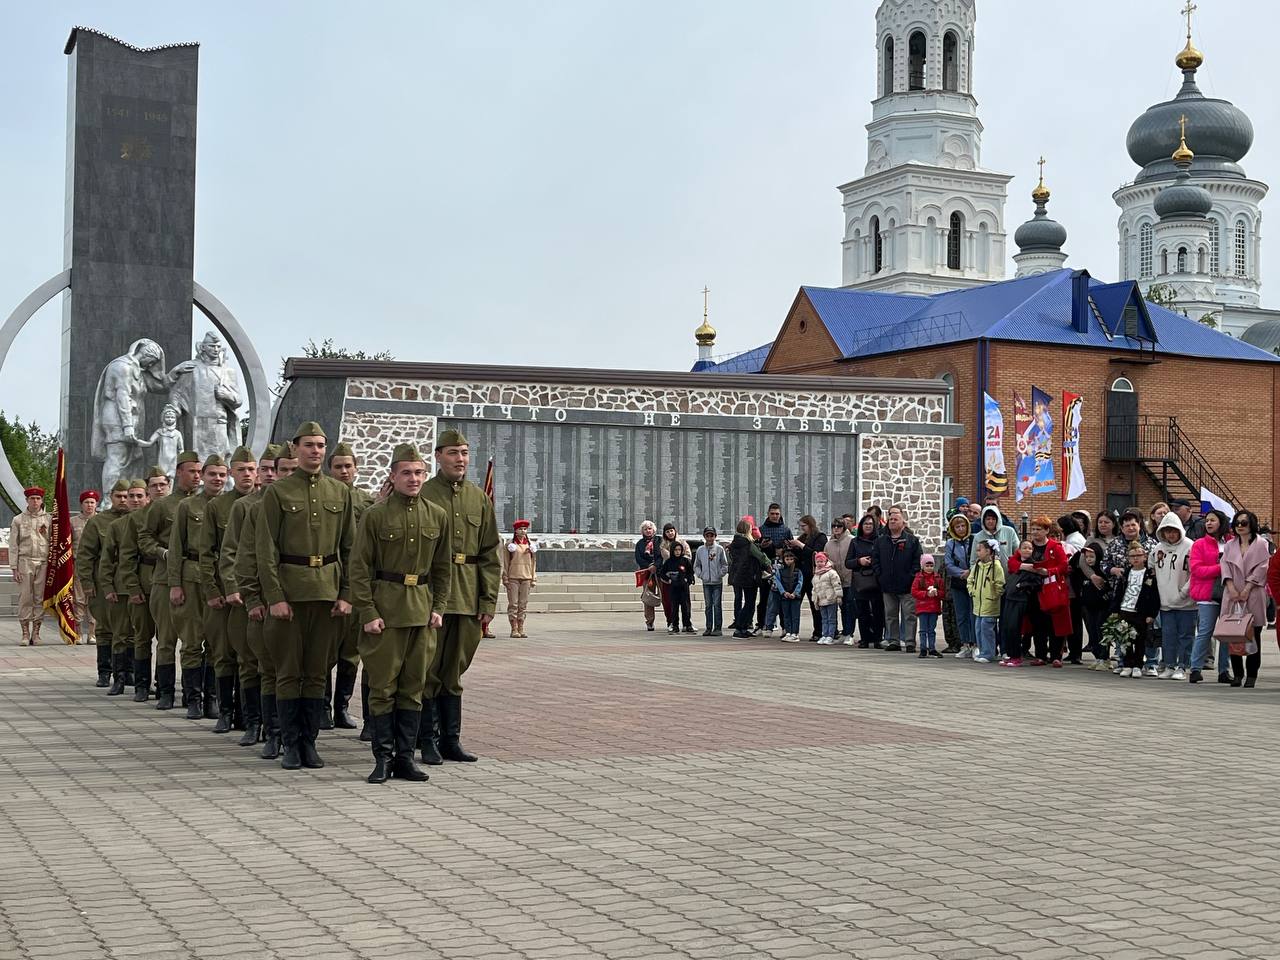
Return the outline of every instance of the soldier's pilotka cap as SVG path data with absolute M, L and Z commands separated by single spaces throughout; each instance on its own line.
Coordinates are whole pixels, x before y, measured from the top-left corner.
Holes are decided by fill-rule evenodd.
M 296 449 L 292 443 L 286 443 L 279 446 L 279 452 L 276 459 L 297 459 L 297 454 Z
M 334 447 L 327 460 L 327 464 L 331 466 L 334 458 L 342 456 L 351 457 L 358 466 L 358 461 L 350 444 L 344 441 L 339 443 Z
M 402 443 L 397 445 L 394 449 L 391 460 L 392 467 L 399 462 L 421 462 L 423 459 L 415 445 L 406 443 Z
M 305 421 L 297 429 L 292 439 L 295 443 L 300 438 L 306 436 L 318 436 L 327 439 L 327 436 L 319 423 L 315 421 Z
M 129 487 L 128 481 L 124 479 L 119 479 L 113 486 L 111 492 L 113 493 L 123 493 L 128 491 Z
M 210 467 L 225 467 L 226 463 L 220 455 L 216 454 L 211 454 L 204 462 L 204 468 L 206 469 Z
M 177 465 L 181 465 L 187 463 L 200 463 L 201 459 L 197 452 L 191 451 L 185 451 L 180 453 L 176 461 Z
M 162 467 L 157 465 L 150 468 L 147 474 L 147 479 L 156 478 L 163 478 L 168 479 L 168 475 Z
M 282 445 L 274 443 L 269 443 L 265 448 L 262 454 L 259 458 L 259 461 L 273 461 L 280 457 L 283 449 Z
M 244 446 L 240 446 L 233 452 L 230 462 L 232 466 L 239 463 L 252 463 L 256 464 L 256 460 L 251 450 Z
M 139 489 L 145 490 L 147 487 L 146 481 L 141 478 L 136 478 L 129 481 L 128 490 Z
M 464 435 L 459 431 L 455 429 L 450 429 L 441 434 L 438 438 L 434 449 L 437 452 L 447 447 L 458 446 L 469 446 L 468 442 Z

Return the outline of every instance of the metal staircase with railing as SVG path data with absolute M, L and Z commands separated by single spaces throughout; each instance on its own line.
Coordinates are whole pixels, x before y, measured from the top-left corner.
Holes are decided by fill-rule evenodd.
M 1244 507 L 1225 481 L 1181 428 L 1176 417 L 1140 416 L 1110 416 L 1107 422 L 1105 459 L 1113 461 L 1130 462 L 1140 465 L 1162 491 L 1166 501 L 1176 498 L 1185 498 L 1195 503 L 1200 500 L 1201 489 L 1205 488 L 1239 508 Z

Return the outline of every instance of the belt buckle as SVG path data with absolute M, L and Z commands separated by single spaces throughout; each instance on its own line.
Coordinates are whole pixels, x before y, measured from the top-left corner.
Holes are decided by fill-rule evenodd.
M 454 564 L 462 565 L 466 563 L 466 553 L 454 553 L 452 559 Z
M 417 574 L 405 574 L 403 582 L 405 586 L 417 586 L 419 578 Z
M 323 566 L 323 556 L 317 556 L 313 555 L 308 557 L 308 566 L 312 568 L 319 568 Z

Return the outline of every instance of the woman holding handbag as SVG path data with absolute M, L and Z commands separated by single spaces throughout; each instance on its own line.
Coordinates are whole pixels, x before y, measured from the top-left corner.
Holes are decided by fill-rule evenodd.
M 846 555 L 845 566 L 852 571 L 851 584 L 857 595 L 859 648 L 880 647 L 882 640 L 885 620 L 883 600 L 874 566 L 874 554 L 880 533 L 875 516 L 868 512 L 858 523 L 856 535 Z
M 1261 661 L 1260 642 L 1262 627 L 1266 622 L 1266 599 L 1265 590 L 1270 553 L 1267 543 L 1259 537 L 1257 517 L 1249 511 L 1239 511 L 1231 522 L 1236 538 L 1227 543 L 1221 564 L 1224 586 L 1221 613 L 1215 636 L 1225 637 L 1233 648 L 1242 652 L 1230 654 L 1232 672 L 1231 687 L 1255 687 Z M 1244 616 L 1243 633 L 1223 621 L 1238 617 L 1242 612 Z
M 1069 591 L 1067 582 L 1068 560 L 1062 544 L 1048 536 L 1053 521 L 1049 516 L 1040 516 L 1031 521 L 1028 536 L 1033 550 L 1029 562 L 1016 553 L 1009 561 L 1009 574 L 1015 574 L 1026 564 L 1042 578 L 1042 588 L 1031 597 L 1027 612 L 1035 640 L 1035 658 L 1030 662 L 1034 666 L 1043 666 L 1047 662 L 1057 668 L 1062 667 L 1061 652 L 1064 639 L 1072 634 Z

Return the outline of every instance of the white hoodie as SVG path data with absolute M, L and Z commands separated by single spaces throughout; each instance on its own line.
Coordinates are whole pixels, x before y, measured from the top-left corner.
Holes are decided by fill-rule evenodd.
M 1149 565 L 1155 572 L 1161 600 L 1161 610 L 1196 610 L 1196 603 L 1189 595 L 1190 576 L 1189 555 L 1194 541 L 1186 537 L 1184 528 L 1178 516 L 1171 511 L 1162 520 L 1156 531 L 1156 542 L 1149 560 Z M 1166 542 L 1163 533 L 1169 529 L 1177 530 L 1178 540 L 1172 544 Z

